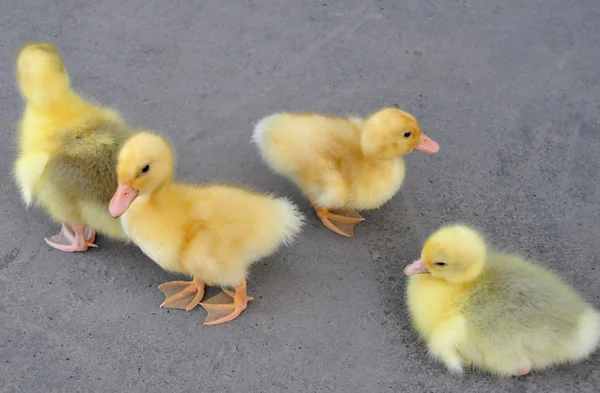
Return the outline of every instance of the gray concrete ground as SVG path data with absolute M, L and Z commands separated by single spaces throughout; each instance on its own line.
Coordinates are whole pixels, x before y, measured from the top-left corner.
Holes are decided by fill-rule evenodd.
M 600 11 L 596 0 L 562 1 L 483 0 L 431 1 L 358 0 L 309 2 L 273 1 L 65 1 L 3 0 L 0 4 L 0 21 L 2 160 L 0 208 L 0 390 L 4 392 L 466 392 L 593 392 L 600 386 L 600 352 L 581 364 L 504 380 L 469 372 L 462 379 L 449 376 L 442 366 L 430 360 L 411 329 L 403 301 L 405 282 L 401 268 L 418 256 L 422 240 L 442 223 L 458 220 L 478 224 L 497 245 L 519 251 L 562 274 L 596 306 L 600 308 L 600 260 L 597 249 L 600 235 L 599 130 Z M 215 327 L 203 327 L 204 309 L 189 312 L 159 309 L 163 297 L 156 286 L 172 278 L 135 248 L 99 239 L 99 249 L 68 255 L 49 248 L 41 238 L 59 230 L 40 209 L 24 210 L 10 172 L 15 153 L 15 129 L 22 105 L 15 87 L 13 59 L 18 47 L 27 40 L 52 40 L 63 52 L 76 89 L 118 109 L 135 127 L 150 127 L 166 134 L 178 150 L 178 178 L 199 181 L 225 180 L 293 197 L 308 216 L 307 228 L 295 244 L 254 267 L 248 290 L 257 298 L 235 322 Z M 407 180 L 400 194 L 379 210 L 368 213 L 351 241 L 327 231 L 292 185 L 266 170 L 249 140 L 254 121 L 276 110 L 368 113 L 385 105 L 398 105 L 416 115 L 425 131 L 442 145 L 436 156 L 413 152 L 407 159 Z

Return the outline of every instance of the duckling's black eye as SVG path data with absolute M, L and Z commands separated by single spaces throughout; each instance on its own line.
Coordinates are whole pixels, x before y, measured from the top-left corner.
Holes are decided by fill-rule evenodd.
M 149 171 L 150 167 L 150 165 L 149 164 L 145 165 L 141 170 L 140 173 L 143 174 L 147 173 Z
M 445 267 L 447 264 L 444 262 L 434 262 L 434 266 L 435 265 L 439 267 Z
M 402 135 L 406 138 L 410 137 L 412 133 L 410 132 L 406 132 Z

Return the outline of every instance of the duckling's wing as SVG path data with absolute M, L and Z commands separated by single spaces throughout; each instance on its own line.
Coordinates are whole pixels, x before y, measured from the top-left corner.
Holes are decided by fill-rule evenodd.
M 33 153 L 25 154 L 18 157 L 15 163 L 15 177 L 21 191 L 22 197 L 27 207 L 33 202 L 34 196 L 34 190 L 42 178 L 48 163 L 50 161 L 51 155 L 45 152 L 35 152 Z
M 576 328 L 578 318 L 585 310 L 585 305 L 579 298 L 558 276 L 516 257 L 499 255 L 492 257 L 482 277 L 483 281 L 479 291 L 473 294 L 466 310 L 469 314 L 472 328 L 480 337 L 481 341 L 510 351 L 508 343 L 519 345 L 525 341 L 531 350 L 547 348 L 548 342 L 566 339 L 572 335 Z
M 100 121 L 87 124 L 79 129 L 66 133 L 61 136 L 59 153 L 52 157 L 47 167 L 47 178 L 55 190 L 70 200 L 83 200 L 104 205 L 109 202 L 117 186 L 116 165 L 118 150 L 130 133 L 126 125 L 122 123 L 109 121 Z

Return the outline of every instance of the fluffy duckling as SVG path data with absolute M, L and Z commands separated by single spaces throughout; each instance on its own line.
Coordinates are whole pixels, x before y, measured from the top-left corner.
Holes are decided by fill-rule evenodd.
M 115 111 L 100 107 L 85 100 L 70 88 L 69 76 L 57 48 L 49 43 L 28 43 L 19 50 L 16 63 L 18 84 L 26 105 L 19 125 L 18 146 L 18 156 L 15 163 L 14 174 L 26 206 L 30 206 L 35 203 L 41 205 L 55 221 L 62 223 L 62 232 L 44 240 L 51 246 L 65 252 L 85 251 L 90 247 L 96 247 L 95 240 L 96 230 L 111 237 L 127 240 L 119 222 L 109 215 L 107 208 L 117 182 L 115 166 L 119 147 L 130 134 L 129 128 Z
M 246 277 L 251 264 L 275 252 L 281 244 L 289 243 L 301 229 L 304 219 L 295 206 L 285 199 L 262 195 L 240 188 L 220 185 L 204 186 L 189 185 L 173 182 L 174 160 L 172 149 L 163 138 L 151 132 L 139 132 L 126 142 L 119 154 L 117 167 L 118 187 L 110 204 L 110 212 L 113 217 L 119 217 L 126 233 L 141 250 L 165 270 L 192 276 L 193 281 L 173 281 L 162 284 L 159 288 L 167 297 L 161 306 L 191 310 L 199 303 L 207 310 L 206 325 L 215 325 L 233 320 L 244 310 L 252 297 L 247 296 Z M 202 303 L 205 285 L 224 287 L 235 287 L 235 292 L 225 289 L 218 295 Z
M 265 161 L 272 170 L 294 182 L 309 199 L 317 214 L 327 228 L 342 236 L 352 237 L 356 225 L 365 219 L 356 211 L 378 208 L 391 199 L 399 190 L 405 178 L 405 164 L 403 156 L 414 150 L 432 153 L 439 151 L 439 144 L 423 133 L 416 119 L 408 113 L 394 108 L 383 108 L 365 119 L 357 117 L 346 118 L 312 114 L 277 113 L 264 118 L 255 125 L 252 138 Z
M 410 277 L 407 289 L 407 302 L 414 326 L 428 345 L 430 354 L 443 362 L 450 371 L 461 373 L 465 364 L 502 376 L 520 376 L 555 365 L 582 360 L 590 355 L 598 346 L 600 339 L 600 313 L 584 300 L 560 277 L 544 268 L 517 255 L 489 251 L 482 236 L 470 227 L 459 225 L 449 225 L 438 230 L 425 241 L 420 259 L 407 266 L 404 272 Z

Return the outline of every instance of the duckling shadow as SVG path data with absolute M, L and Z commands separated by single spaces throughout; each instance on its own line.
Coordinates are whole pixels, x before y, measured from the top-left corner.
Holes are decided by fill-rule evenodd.
M 250 292 L 260 293 L 260 295 L 267 295 L 272 292 L 271 287 L 276 287 L 282 289 L 291 285 L 290 279 L 293 275 L 290 266 L 293 262 L 291 257 L 287 254 L 292 251 L 284 248 L 279 250 L 275 254 L 258 261 L 252 265 L 249 273 L 247 277 L 247 281 Z
M 124 285 L 135 290 L 146 290 L 149 286 L 159 294 L 158 299 L 162 296 L 157 288 L 161 283 L 172 280 L 183 279 L 190 279 L 178 274 L 165 271 L 151 259 L 144 254 L 140 248 L 131 242 L 124 242 L 108 238 L 100 235 L 97 238 L 98 249 L 93 249 L 86 252 L 100 253 L 100 260 L 110 267 L 112 279 L 117 283 L 123 281 Z

